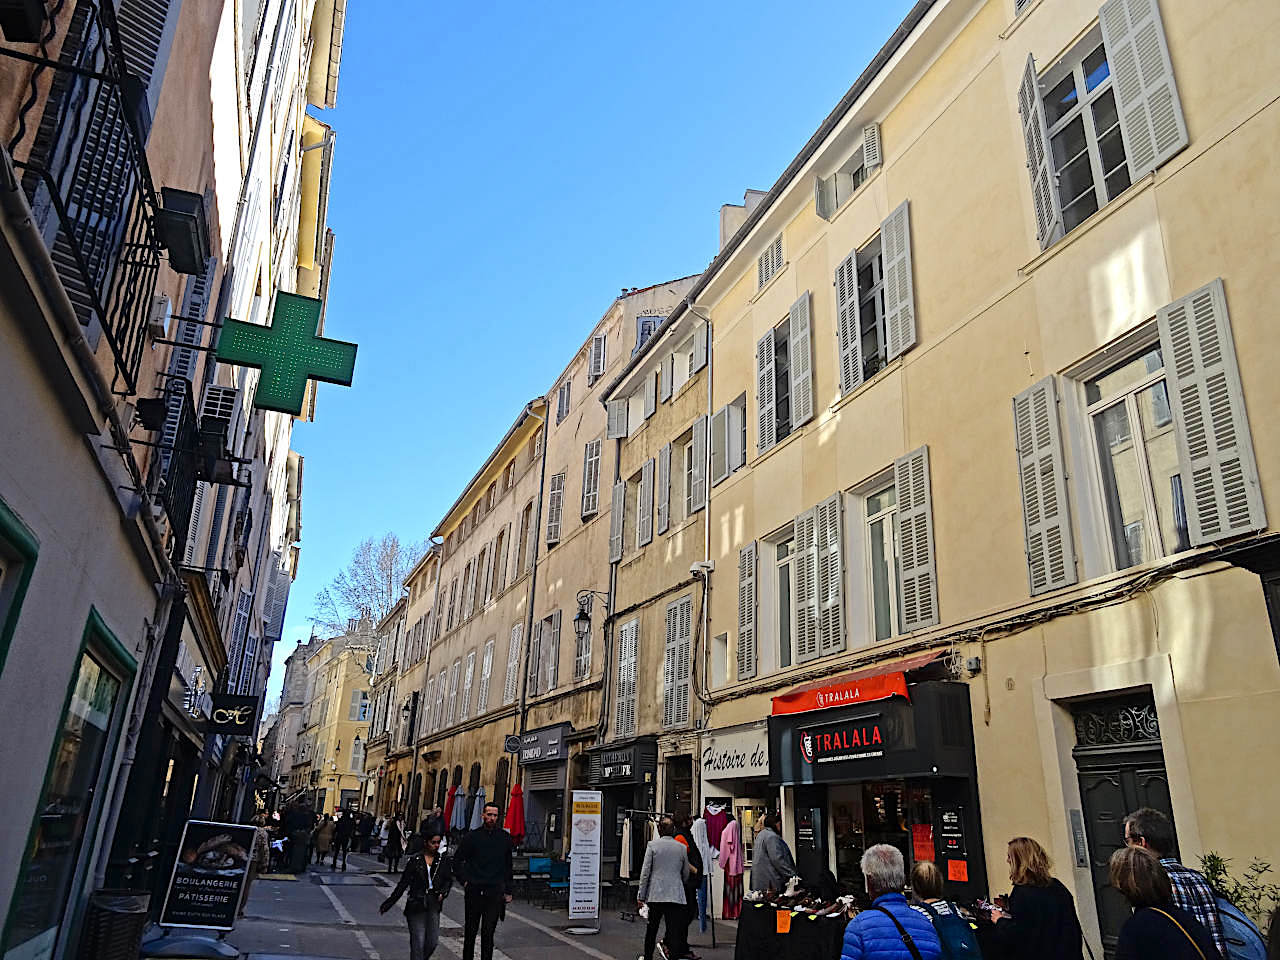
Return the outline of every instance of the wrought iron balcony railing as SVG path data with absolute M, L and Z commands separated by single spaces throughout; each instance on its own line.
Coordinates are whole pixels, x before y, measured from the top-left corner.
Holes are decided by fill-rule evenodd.
M 38 55 L 10 44 L 0 45 L 0 54 L 35 65 L 26 88 L 11 94 L 20 99 L 15 130 L 7 146 L 22 174 L 23 187 L 63 285 L 91 344 L 101 335 L 116 360 L 113 388 L 122 394 L 135 394 L 146 338 L 147 321 L 161 260 L 156 224 L 159 206 L 143 146 L 150 122 L 144 81 L 127 70 L 113 3 L 100 0 L 77 0 L 68 16 L 60 1 L 45 22 Z M 56 59 L 48 57 L 49 46 L 63 23 L 67 30 Z
M 195 412 L 191 399 L 192 386 L 188 381 L 179 377 L 169 377 L 163 397 L 166 413 L 160 444 L 151 460 L 147 486 L 165 510 L 173 537 L 170 546 L 170 556 L 179 559 L 183 557 L 190 528 L 200 464 L 200 439 Z

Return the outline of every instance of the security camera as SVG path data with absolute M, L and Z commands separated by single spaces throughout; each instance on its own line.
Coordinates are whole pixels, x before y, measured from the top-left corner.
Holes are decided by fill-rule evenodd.
M 705 577 L 714 571 L 714 562 L 710 560 L 702 560 L 693 562 L 690 568 L 690 574 L 695 577 Z

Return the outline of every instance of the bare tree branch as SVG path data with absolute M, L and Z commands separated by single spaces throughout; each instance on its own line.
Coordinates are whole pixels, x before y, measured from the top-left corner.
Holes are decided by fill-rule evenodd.
M 379 539 L 369 538 L 357 545 L 347 566 L 336 574 L 330 584 L 317 593 L 311 620 L 316 627 L 332 634 L 344 632 L 349 619 L 367 616 L 376 622 L 385 617 L 400 597 L 405 578 L 427 550 L 427 542 L 402 542 L 396 534 L 389 532 Z

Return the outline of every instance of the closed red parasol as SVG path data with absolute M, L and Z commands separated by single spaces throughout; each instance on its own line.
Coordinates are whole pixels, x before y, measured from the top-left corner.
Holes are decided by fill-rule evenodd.
M 504 823 L 505 828 L 517 845 L 525 838 L 525 815 L 523 801 L 522 787 L 518 783 L 513 785 Z
M 447 830 L 450 823 L 452 812 L 459 789 L 456 785 L 449 789 L 443 813 L 443 819 Z

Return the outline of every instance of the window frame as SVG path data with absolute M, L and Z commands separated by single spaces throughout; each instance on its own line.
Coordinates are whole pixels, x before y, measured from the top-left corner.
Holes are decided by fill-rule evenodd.
M 775 659 L 775 670 L 782 671 L 790 669 L 799 663 L 796 647 L 797 628 L 796 589 L 796 567 L 795 532 L 794 523 L 790 523 L 763 541 L 773 556 L 773 574 L 769 587 L 772 593 L 772 623 L 777 641 L 772 652 Z M 781 587 L 783 566 L 787 568 L 788 590 L 787 618 L 788 638 L 787 662 L 783 664 L 782 637 L 782 616 Z M 785 545 L 789 545 L 789 551 L 786 557 L 778 557 L 778 550 Z
M 883 261 L 883 247 L 881 235 L 878 230 L 874 237 L 857 250 L 855 272 L 858 288 L 858 328 L 859 346 L 862 365 L 862 383 L 866 383 L 888 366 L 888 341 L 887 318 L 885 306 L 885 283 Z M 875 369 L 871 369 L 872 358 L 868 357 L 863 338 L 868 326 L 868 306 L 870 306 L 871 322 L 877 335 L 879 346 L 874 359 L 880 364 Z M 862 283 L 862 274 L 864 267 L 870 267 L 873 279 L 865 293 Z
M 32 532 L 7 505 L 4 500 L 0 498 L 0 558 L 5 564 L 0 572 L 0 676 L 2 676 L 12 640 L 39 554 L 39 542 Z
M 901 608 L 901 562 L 898 553 L 898 525 L 899 507 L 896 494 L 896 482 L 892 471 L 887 471 L 866 484 L 858 495 L 861 502 L 863 566 L 863 587 L 866 598 L 866 620 L 867 636 L 871 644 L 887 643 L 903 634 Z M 893 578 L 888 594 L 891 631 L 887 638 L 876 637 L 876 600 L 872 557 L 873 525 L 885 519 L 889 521 L 886 530 L 889 540 Z M 869 507 L 871 498 L 887 490 L 894 491 L 894 504 L 871 514 Z

